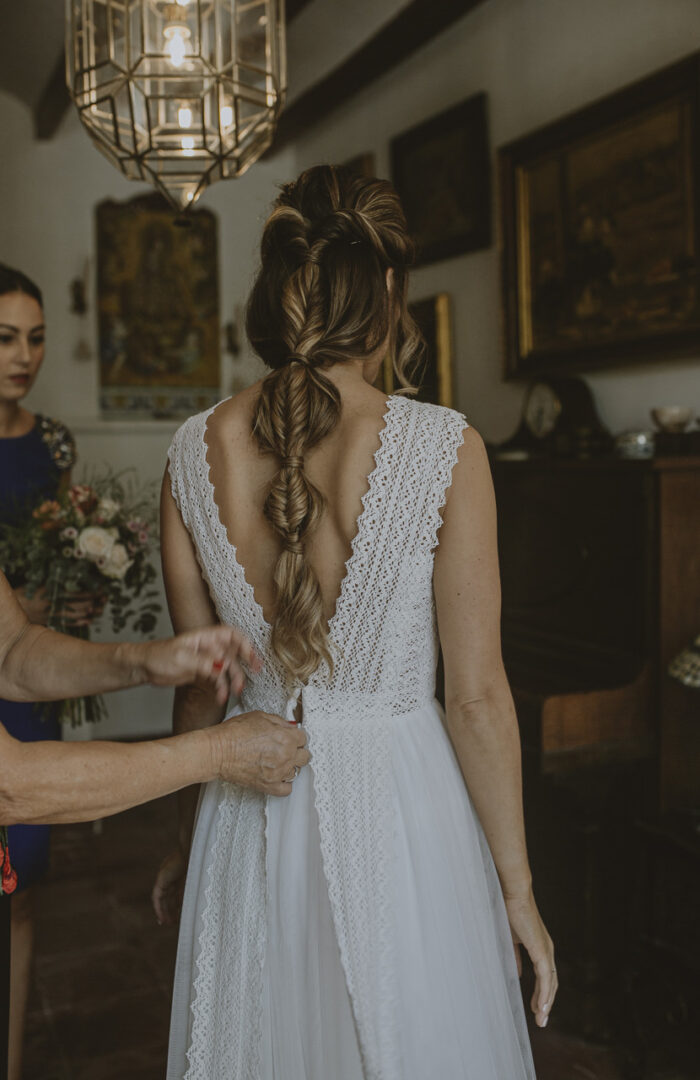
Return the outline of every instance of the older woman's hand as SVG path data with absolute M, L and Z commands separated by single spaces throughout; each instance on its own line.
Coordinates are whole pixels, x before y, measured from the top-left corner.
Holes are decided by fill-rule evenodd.
M 250 671 L 257 672 L 263 665 L 249 640 L 240 632 L 231 627 L 218 625 L 185 632 L 172 639 L 129 646 L 137 652 L 137 662 L 143 664 L 146 680 L 155 685 L 167 685 L 184 686 L 192 683 L 214 690 L 219 704 L 225 704 L 231 694 L 239 695 L 246 683 L 246 676 L 242 665 L 246 664 Z
M 41 588 L 34 591 L 30 597 L 24 587 L 13 589 L 14 595 L 30 622 L 39 625 L 46 625 L 51 609 L 51 605 L 45 589 Z
M 310 755 L 306 747 L 306 733 L 300 728 L 276 715 L 255 711 L 233 717 L 206 731 L 215 741 L 219 775 L 222 780 L 250 787 L 265 794 L 285 797 L 291 793 L 294 779 L 298 771 L 310 761 Z M 152 892 L 152 902 L 158 923 L 169 925 L 177 921 L 182 903 L 187 867 L 187 856 L 179 846 L 163 860 L 158 871 Z
M 305 730 L 275 715 L 254 711 L 233 717 L 210 730 L 219 743 L 219 774 L 221 779 L 252 788 L 264 794 L 284 797 L 291 793 L 293 781 L 298 771 L 310 761 Z

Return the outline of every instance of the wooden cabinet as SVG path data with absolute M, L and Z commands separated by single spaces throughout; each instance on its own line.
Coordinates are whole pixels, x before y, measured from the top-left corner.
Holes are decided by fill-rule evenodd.
M 670 660 L 700 632 L 700 458 L 673 458 L 644 462 L 611 460 L 571 461 L 494 461 L 503 597 L 503 651 L 521 725 L 526 826 L 537 899 L 556 946 L 562 976 L 557 1021 L 582 1034 L 598 1038 L 639 1028 L 640 1002 L 625 987 L 640 955 L 647 957 L 649 997 L 671 952 L 668 928 L 697 918 L 697 897 L 682 891 L 695 864 L 678 856 L 690 848 L 684 838 L 700 819 L 700 694 L 679 684 L 666 673 Z M 700 967 L 697 944 L 689 939 L 678 981 Z M 669 919 L 670 906 L 681 904 L 676 919 Z M 646 904 L 643 884 L 654 880 Z M 667 942 L 653 954 L 649 941 Z M 686 1015 L 699 1015 L 696 1002 Z
M 646 462 L 600 459 L 587 462 L 548 460 L 494 462 L 503 591 L 503 645 L 505 662 L 520 710 L 524 741 L 539 753 L 543 772 L 567 771 L 578 762 L 653 756 L 657 763 L 656 809 L 666 812 L 700 807 L 700 697 L 666 675 L 669 661 L 700 631 L 700 458 L 670 458 Z

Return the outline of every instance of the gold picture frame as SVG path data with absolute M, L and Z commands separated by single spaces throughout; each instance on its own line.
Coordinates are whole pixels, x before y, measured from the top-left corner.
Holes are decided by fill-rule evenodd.
M 107 199 L 96 207 L 97 257 L 97 307 L 100 350 L 100 402 L 102 415 L 108 418 L 150 419 L 187 417 L 216 403 L 220 397 L 219 296 L 217 242 L 217 220 L 211 210 L 199 208 L 189 213 L 187 227 L 177 226 L 172 210 L 159 194 L 145 194 L 123 202 Z
M 506 333 L 507 377 L 583 371 L 638 361 L 697 355 L 700 344 L 700 215 L 696 212 L 700 193 L 700 52 L 499 149 L 503 259 L 503 293 Z
M 410 303 L 409 310 L 420 329 L 426 344 L 425 355 L 419 369 L 412 378 L 413 383 L 419 387 L 415 399 L 452 408 L 454 398 L 452 325 L 451 296 L 444 292 L 431 297 Z M 387 354 L 378 382 L 385 393 L 391 394 L 398 388 L 393 367 L 393 358 Z

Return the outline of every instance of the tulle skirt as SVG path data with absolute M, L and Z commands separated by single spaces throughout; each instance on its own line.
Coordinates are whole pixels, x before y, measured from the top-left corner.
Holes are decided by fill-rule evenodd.
M 405 1080 L 534 1080 L 535 1076 L 510 931 L 494 865 L 436 704 L 392 720 L 392 776 L 395 810 L 393 899 L 396 971 L 393 983 L 402 1057 L 400 1075 Z M 321 856 L 318 820 L 314 803 L 313 762 L 296 778 L 290 798 L 268 800 L 267 847 L 267 943 L 263 973 L 261 1080 L 366 1080 L 336 937 Z M 191 890 L 183 914 L 171 1037 L 169 1077 L 182 1077 L 189 1026 L 187 980 L 193 979 L 196 944 L 194 940 L 203 897 Z M 209 835 L 215 785 L 211 785 L 202 798 L 192 851 L 190 877 L 206 881 L 207 854 L 197 839 Z

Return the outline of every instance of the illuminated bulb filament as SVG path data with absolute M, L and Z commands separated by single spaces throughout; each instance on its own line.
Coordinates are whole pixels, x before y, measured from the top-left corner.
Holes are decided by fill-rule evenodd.
M 230 129 L 233 125 L 233 106 L 226 105 L 221 107 L 220 112 L 220 117 L 221 127 L 224 129 Z
M 190 128 L 192 124 L 192 110 L 187 107 L 180 107 L 178 110 L 178 122 L 180 127 L 184 129 Z
M 191 36 L 190 30 L 185 26 L 180 24 L 176 24 L 171 26 L 166 27 L 164 31 L 165 43 L 165 51 L 174 67 L 181 66 L 187 53 L 187 41 Z

